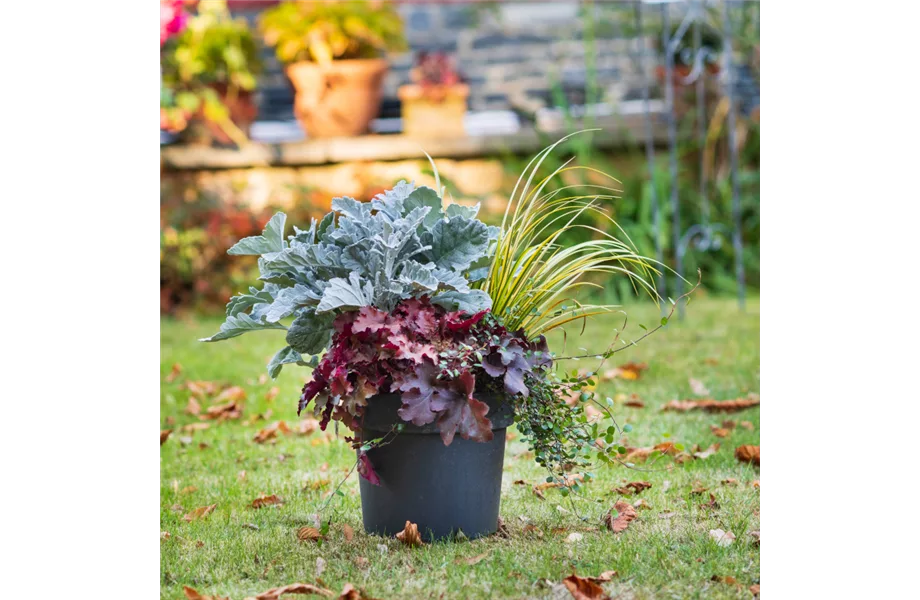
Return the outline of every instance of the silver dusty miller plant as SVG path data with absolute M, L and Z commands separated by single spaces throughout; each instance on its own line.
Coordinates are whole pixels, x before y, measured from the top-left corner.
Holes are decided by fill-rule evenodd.
M 271 377 L 276 377 L 285 363 L 315 366 L 317 358 L 305 361 L 303 355 L 316 355 L 328 346 L 335 315 L 369 305 L 390 312 L 400 300 L 429 296 L 432 303 L 453 311 L 458 309 L 472 314 L 491 307 L 491 299 L 484 291 L 470 288 L 469 284 L 487 276 L 490 247 L 500 231 L 477 220 L 478 208 L 451 204 L 444 211 L 440 195 L 433 189 L 401 181 L 391 190 L 378 195 L 368 204 L 346 197 L 332 199 L 332 210 L 319 221 L 312 219 L 308 230 L 294 229 L 294 234 L 284 239 L 286 214 L 276 213 L 260 235 L 242 239 L 227 252 L 232 255 L 259 255 L 260 280 L 265 282 L 261 290 L 251 287 L 249 293 L 232 297 L 227 306 L 227 318 L 216 334 L 201 341 L 221 341 L 253 330 L 286 329 L 287 346 L 276 353 L 267 366 Z M 288 327 L 280 322 L 289 316 L 294 318 Z

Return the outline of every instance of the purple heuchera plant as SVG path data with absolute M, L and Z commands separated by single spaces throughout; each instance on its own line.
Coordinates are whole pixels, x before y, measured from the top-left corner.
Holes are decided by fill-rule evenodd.
M 485 310 L 477 313 L 451 312 L 423 298 L 403 300 L 389 313 L 367 305 L 358 311 L 340 314 L 334 321 L 334 334 L 328 351 L 313 373 L 313 379 L 304 386 L 298 409 L 298 414 L 312 401 L 323 430 L 333 418 L 355 431 L 360 431 L 363 412 L 370 397 L 383 393 L 401 393 L 402 406 L 398 414 L 405 421 L 420 425 L 436 422 L 445 445 L 449 445 L 456 434 L 477 441 L 492 440 L 491 423 L 487 416 L 490 407 L 476 397 L 489 387 L 501 389 L 509 395 L 528 395 L 525 378 L 551 367 L 551 357 L 543 337 L 528 341 L 522 332 L 508 332 Z

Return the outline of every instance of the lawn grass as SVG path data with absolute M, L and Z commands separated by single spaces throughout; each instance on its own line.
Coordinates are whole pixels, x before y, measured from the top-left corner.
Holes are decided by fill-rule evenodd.
M 323 517 L 333 518 L 327 540 L 320 545 L 296 539 L 297 528 L 312 525 L 312 516 L 355 461 L 346 443 L 318 431 L 308 436 L 289 434 L 260 445 L 252 437 L 266 424 L 281 419 L 296 430 L 296 404 L 307 370 L 287 367 L 276 382 L 260 380 L 269 357 L 284 344 L 282 332 L 258 332 L 213 345 L 194 341 L 216 331 L 220 319 L 161 320 L 161 428 L 175 430 L 161 449 L 161 532 L 161 593 L 163 598 L 184 598 L 183 585 L 236 600 L 294 582 L 316 583 L 317 558 L 326 561 L 320 582 L 337 593 L 349 582 L 376 598 L 570 598 L 558 583 L 573 572 L 590 577 L 612 569 L 619 575 L 604 587 L 615 598 L 751 598 L 750 584 L 759 583 L 760 553 L 749 532 L 759 530 L 759 470 L 733 458 L 735 446 L 759 443 L 759 408 L 730 415 L 659 412 L 665 402 L 693 397 L 688 378 L 702 380 L 715 399 L 734 399 L 759 390 L 759 302 L 754 298 L 742 314 L 732 300 L 700 298 L 691 303 L 685 321 L 676 320 L 637 346 L 616 355 L 610 367 L 629 361 L 646 362 L 649 367 L 636 382 L 617 379 L 599 385 L 602 394 L 615 398 L 618 421 L 632 425 L 628 445 L 648 446 L 667 440 L 704 448 L 721 442 L 721 449 L 710 457 L 677 464 L 661 459 L 650 472 L 597 466 L 594 480 L 574 503 L 551 489 L 541 501 L 528 486 L 512 484 L 516 480 L 538 483 L 546 476 L 524 453 L 527 449 L 519 438 L 507 443 L 501 512 L 511 538 L 498 537 L 409 548 L 392 539 L 367 536 L 362 529 L 357 474 L 347 480 Z M 207 430 L 185 432 L 180 427 L 200 420 L 184 412 L 190 395 L 184 384 L 191 379 L 243 386 L 247 395 L 241 419 L 212 423 Z M 621 496 L 614 488 L 638 480 L 651 482 L 653 487 L 625 500 L 643 499 L 649 504 L 622 534 L 614 534 L 601 526 L 601 518 Z M 569 332 L 569 354 L 581 346 L 596 352 L 604 348 L 621 320 L 596 319 L 579 339 Z M 630 311 L 630 333 L 638 338 L 638 323 L 655 323 L 659 317 L 654 305 L 638 305 Z M 736 427 L 725 440 L 714 436 L 709 427 L 726 419 L 752 422 L 753 430 Z M 285 502 L 280 507 L 250 508 L 252 500 L 263 494 L 278 494 Z M 721 547 L 708 536 L 713 528 L 733 532 L 737 538 L 729 547 Z M 212 514 L 189 523 L 182 516 L 193 509 L 217 503 Z M 646 408 L 624 408 L 622 397 L 638 394 Z M 711 491 L 721 507 L 714 510 L 700 507 Z M 244 420 L 271 410 L 271 418 L 246 425 Z M 354 528 L 354 539 L 348 542 L 342 533 L 345 523 Z M 475 566 L 457 561 L 487 553 Z M 183 369 L 171 383 L 166 381 L 175 363 Z M 568 365 L 590 370 L 597 362 L 581 361 Z M 580 542 L 565 541 L 573 531 L 583 534 Z M 727 576 L 737 579 L 735 585 L 712 579 Z M 560 353 L 562 340 L 554 338 L 550 347 Z M 272 401 L 265 397 L 275 385 L 280 389 Z M 698 486 L 709 490 L 700 496 L 691 492 Z M 524 531 L 527 522 L 538 530 Z M 736 485 L 721 484 L 732 477 Z

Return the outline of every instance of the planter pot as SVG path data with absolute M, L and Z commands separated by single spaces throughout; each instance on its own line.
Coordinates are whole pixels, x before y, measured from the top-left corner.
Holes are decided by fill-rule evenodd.
M 387 62 L 382 59 L 335 60 L 327 66 L 311 62 L 300 62 L 289 65 L 286 72 L 295 89 L 295 113 L 301 125 L 310 137 L 331 137 L 360 135 L 367 131 L 369 123 L 378 113 L 382 96 L 382 84 L 388 68 Z
M 403 530 L 407 520 L 417 524 L 419 532 L 426 541 L 448 538 L 460 531 L 471 539 L 496 532 L 499 511 L 506 428 L 513 422 L 513 410 L 510 404 L 494 397 L 484 395 L 478 398 L 489 405 L 488 416 L 492 423 L 494 438 L 489 442 L 476 442 L 455 436 L 450 446 L 445 446 L 434 422 L 421 428 L 408 423 L 392 442 L 368 452 L 368 457 L 381 481 L 379 487 L 360 477 L 360 486 L 364 527 L 368 533 L 391 536 Z M 363 439 L 368 440 L 384 436 L 396 423 L 404 423 L 396 414 L 401 405 L 399 394 L 388 394 L 369 399 L 364 418 Z
M 403 133 L 410 136 L 431 138 L 438 137 L 465 136 L 464 120 L 470 88 L 463 84 L 430 87 L 426 89 L 419 85 L 413 84 L 399 87 L 398 94 L 402 108 Z

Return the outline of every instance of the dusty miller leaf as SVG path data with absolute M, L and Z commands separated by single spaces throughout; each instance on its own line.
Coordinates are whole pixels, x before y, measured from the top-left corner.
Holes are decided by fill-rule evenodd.
M 284 213 L 279 212 L 274 215 L 265 226 L 261 235 L 248 237 L 243 239 L 238 242 L 228 250 L 228 254 L 235 255 L 259 255 L 272 252 L 277 252 L 282 251 L 285 245 L 283 235 L 286 218 Z
M 250 331 L 270 329 L 285 329 L 284 326 L 278 323 L 272 323 L 254 320 L 250 315 L 243 313 L 227 317 L 225 322 L 220 327 L 219 332 L 208 338 L 203 338 L 198 341 L 211 342 L 232 338 Z

